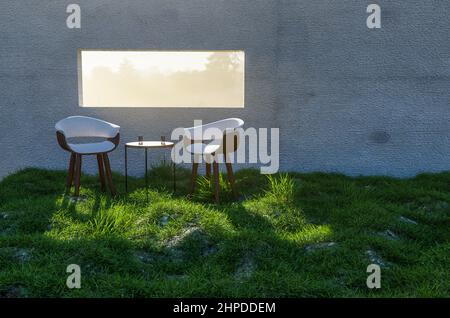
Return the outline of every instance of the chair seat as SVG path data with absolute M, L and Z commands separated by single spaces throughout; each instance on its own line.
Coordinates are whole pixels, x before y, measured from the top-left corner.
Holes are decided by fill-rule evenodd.
M 220 148 L 220 144 L 217 144 L 213 142 L 209 144 L 199 143 L 195 143 L 187 147 L 187 151 L 192 154 L 196 155 L 211 154 L 215 152 Z
M 95 154 L 108 152 L 114 149 L 115 147 L 114 143 L 113 143 L 109 141 L 102 141 L 104 142 L 89 143 L 75 144 L 71 144 L 69 143 L 68 145 L 72 150 L 73 151 L 79 154 Z

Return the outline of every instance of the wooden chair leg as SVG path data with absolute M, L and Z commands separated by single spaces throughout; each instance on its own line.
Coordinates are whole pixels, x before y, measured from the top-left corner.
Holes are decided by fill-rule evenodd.
M 232 164 L 228 162 L 226 162 L 226 166 L 228 179 L 229 182 L 232 190 L 233 196 L 236 198 L 234 199 L 238 199 L 239 195 L 237 189 L 236 191 L 235 183 L 235 179 L 234 174 L 232 168 Z
M 66 182 L 66 191 L 69 192 L 72 186 L 74 177 L 75 161 L 75 154 L 73 153 L 71 153 L 70 160 Z
M 219 179 L 219 168 L 218 163 L 219 162 L 215 161 L 213 163 L 214 185 L 214 194 L 215 202 L 218 203 L 219 203 L 219 186 L 220 188 Z
M 108 153 L 103 153 L 102 155 L 104 163 L 105 169 L 106 178 L 110 189 L 111 195 L 114 196 L 116 195 L 116 191 L 114 186 L 112 178 L 112 174 L 110 164 L 109 158 L 107 154 Z
M 101 191 L 104 191 L 105 189 L 105 179 L 102 155 L 101 154 L 97 154 L 98 169 L 99 173 L 99 178 L 101 189 Z
M 80 154 L 76 154 L 75 159 L 75 167 L 74 171 L 75 177 L 74 179 L 75 191 L 74 195 L 77 197 L 79 196 L 80 187 L 81 171 L 82 161 L 82 157 Z
M 197 174 L 199 163 L 196 163 L 194 160 L 192 168 L 191 181 L 191 188 L 190 195 L 193 195 L 195 190 L 197 175 Z
M 206 176 L 209 180 L 211 176 L 211 165 L 210 163 L 206 163 Z

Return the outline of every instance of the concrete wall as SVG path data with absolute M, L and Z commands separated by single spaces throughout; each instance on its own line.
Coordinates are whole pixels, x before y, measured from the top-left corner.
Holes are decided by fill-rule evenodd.
M 122 125 L 122 141 L 134 140 L 140 134 L 151 139 L 170 134 L 172 128 L 192 125 L 194 118 L 210 121 L 233 116 L 244 118 L 247 127 L 279 127 L 281 134 L 281 170 L 314 171 L 337 171 L 349 174 L 382 174 L 408 176 L 425 171 L 439 171 L 450 169 L 450 128 L 447 124 L 450 116 L 450 42 L 450 2 L 445 0 L 378 1 L 383 10 L 383 29 L 374 31 L 366 28 L 366 6 L 374 1 L 348 0 L 337 1 L 325 0 L 213 0 L 47 1 L 18 0 L 0 2 L 0 177 L 27 166 L 66 169 L 68 156 L 56 144 L 54 125 L 59 119 L 76 114 L 98 117 Z M 78 48 L 143 49 L 244 49 L 246 53 L 246 104 L 244 109 L 163 109 L 79 108 L 78 103 L 77 70 L 77 52 Z M 77 30 L 66 29 L 66 5 L 76 2 L 82 7 L 82 28 Z M 123 146 L 110 157 L 114 170 L 123 171 Z M 142 172 L 142 153 L 129 154 L 134 175 Z M 86 171 L 95 172 L 95 159 L 84 161 Z M 163 153 L 152 153 L 151 159 L 155 162 Z
M 450 166 L 450 1 L 437 0 L 379 1 L 343 0 L 339 1 L 315 0 L 311 1 L 283 1 L 280 10 L 278 68 L 279 80 L 277 114 L 280 127 L 284 127 L 281 150 L 287 155 L 282 156 L 282 167 L 308 171 L 319 170 L 344 172 L 348 174 L 385 174 L 399 176 L 410 176 L 420 172 L 448 170 Z M 366 27 L 366 5 L 376 2 L 382 7 L 382 29 L 370 30 Z

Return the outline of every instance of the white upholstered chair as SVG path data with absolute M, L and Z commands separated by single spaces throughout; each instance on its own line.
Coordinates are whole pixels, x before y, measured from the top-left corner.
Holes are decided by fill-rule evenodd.
M 191 194 L 194 194 L 200 156 L 204 158 L 206 163 L 206 177 L 211 179 L 211 165 L 213 166 L 214 188 L 214 197 L 216 202 L 219 202 L 219 174 L 218 157 L 222 154 L 226 165 L 228 179 L 234 195 L 237 199 L 238 193 L 235 184 L 235 180 L 229 156 L 237 150 L 239 145 L 240 137 L 238 129 L 244 125 L 244 120 L 237 118 L 226 119 L 210 123 L 204 125 L 185 128 L 185 133 L 183 138 L 184 146 L 194 157 L 191 180 Z
M 73 116 L 60 120 L 55 126 L 58 143 L 65 150 L 71 153 L 66 186 L 68 192 L 74 183 L 75 188 L 75 196 L 79 195 L 82 155 L 96 155 L 98 163 L 99 176 L 102 192 L 105 188 L 105 174 L 112 196 L 116 193 L 113 183 L 108 153 L 116 149 L 120 141 L 120 126 L 101 120 L 89 117 L 81 116 Z M 103 138 L 103 141 L 83 143 L 71 143 L 71 138 L 78 138 L 80 137 L 86 137 Z

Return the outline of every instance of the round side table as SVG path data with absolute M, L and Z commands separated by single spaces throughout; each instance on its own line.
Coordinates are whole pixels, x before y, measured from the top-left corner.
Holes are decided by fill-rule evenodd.
M 148 149 L 153 148 L 165 148 L 172 149 L 174 146 L 174 142 L 150 141 L 137 142 L 130 142 L 125 144 L 125 189 L 128 194 L 128 148 L 137 149 L 145 149 L 145 176 L 146 196 L 148 202 Z M 176 166 L 174 161 L 173 163 L 173 191 L 175 194 L 176 188 Z

